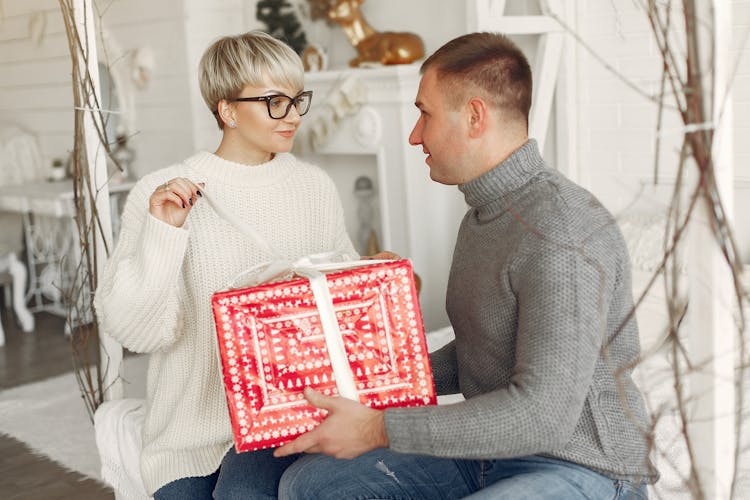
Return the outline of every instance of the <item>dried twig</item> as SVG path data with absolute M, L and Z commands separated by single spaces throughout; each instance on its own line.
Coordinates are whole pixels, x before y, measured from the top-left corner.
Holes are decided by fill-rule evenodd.
M 104 400 L 104 374 L 109 367 L 100 357 L 99 331 L 93 306 L 93 293 L 97 285 L 97 268 L 99 260 L 107 257 L 97 255 L 95 242 L 103 230 L 96 203 L 99 192 L 89 170 L 89 162 L 93 160 L 88 158 L 84 120 L 87 115 L 92 119 L 99 140 L 97 147 L 104 149 L 107 156 L 112 157 L 105 127 L 110 111 L 102 109 L 98 97 L 98 90 L 88 69 L 90 53 L 86 44 L 86 33 L 80 33 L 75 19 L 73 0 L 59 0 L 68 42 L 72 65 L 74 113 L 74 143 L 72 157 L 75 214 L 74 219 L 79 237 L 77 242 L 80 259 L 70 265 L 72 278 L 64 293 L 65 302 L 68 309 L 67 323 L 72 330 L 71 337 L 74 370 L 89 417 L 93 420 L 93 413 Z M 108 254 L 110 250 L 106 245 L 107 238 L 101 238 L 105 243 L 104 250 Z M 84 25 L 86 31 L 96 27 Z

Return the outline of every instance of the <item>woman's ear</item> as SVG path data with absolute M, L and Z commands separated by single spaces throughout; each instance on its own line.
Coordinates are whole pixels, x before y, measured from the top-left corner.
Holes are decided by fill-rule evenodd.
M 222 98 L 219 102 L 217 107 L 218 113 L 224 124 L 231 128 L 235 127 L 231 124 L 236 124 L 234 110 L 226 100 Z
M 473 97 L 468 101 L 467 106 L 469 122 L 469 133 L 471 138 L 477 138 L 483 134 L 488 124 L 488 110 L 487 105 L 484 100 L 479 97 Z

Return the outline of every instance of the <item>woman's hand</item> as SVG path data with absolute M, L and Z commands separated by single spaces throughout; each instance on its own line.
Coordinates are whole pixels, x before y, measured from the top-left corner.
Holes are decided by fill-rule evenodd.
M 364 260 L 398 260 L 402 258 L 398 254 L 388 251 L 381 251 L 381 252 L 374 254 L 370 256 L 362 256 L 361 259 Z M 416 290 L 418 294 L 421 292 L 421 278 L 414 272 L 414 277 Z
M 185 178 L 174 178 L 158 186 L 149 199 L 149 212 L 158 219 L 166 223 L 176 227 L 182 227 L 190 211 L 198 199 L 202 194 L 200 190 L 205 184 L 203 183 L 196 184 Z
M 368 256 L 364 256 L 360 258 L 368 260 L 398 260 L 401 258 L 398 254 L 388 251 L 382 251 L 375 254 Z

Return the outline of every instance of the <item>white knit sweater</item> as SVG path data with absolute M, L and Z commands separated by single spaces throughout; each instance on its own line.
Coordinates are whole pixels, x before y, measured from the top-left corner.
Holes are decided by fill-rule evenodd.
M 293 259 L 310 254 L 335 250 L 357 255 L 345 230 L 342 206 L 333 182 L 321 169 L 299 161 L 289 154 L 277 154 L 273 160 L 253 167 L 229 162 L 208 152 L 201 152 L 183 162 L 147 175 L 133 187 L 123 212 L 121 234 L 94 297 L 100 328 L 131 351 L 151 353 L 147 382 L 147 414 L 144 427 L 141 471 L 149 495 L 170 481 L 189 476 L 205 476 L 215 471 L 233 442 L 223 383 L 214 322 L 210 305 L 211 293 L 224 288 L 236 274 L 270 258 L 229 222 L 221 219 L 205 199 L 198 198 L 183 228 L 175 228 L 149 215 L 148 201 L 155 188 L 169 179 L 179 176 L 205 183 L 205 191 L 226 210 L 254 227 L 283 258 Z

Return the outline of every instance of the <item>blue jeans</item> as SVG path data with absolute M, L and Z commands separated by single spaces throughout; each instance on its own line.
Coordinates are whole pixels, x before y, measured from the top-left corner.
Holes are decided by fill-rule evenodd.
M 353 460 L 339 460 L 321 455 L 304 456 L 291 465 L 283 475 L 279 488 L 279 498 L 283 500 L 365 499 L 416 500 L 458 499 L 468 497 L 472 499 L 546 499 L 563 500 L 572 499 L 639 500 L 647 498 L 646 486 L 615 480 L 573 463 L 539 456 L 531 456 L 499 460 L 458 460 L 403 454 L 381 449 L 367 453 Z
M 210 475 L 202 477 L 189 477 L 176 480 L 165 485 L 154 493 L 154 500 L 235 500 L 276 499 L 279 481 L 283 473 L 300 455 L 276 459 L 272 455 L 273 450 L 262 450 L 255 452 L 236 453 L 233 446 L 224 457 L 219 469 Z

